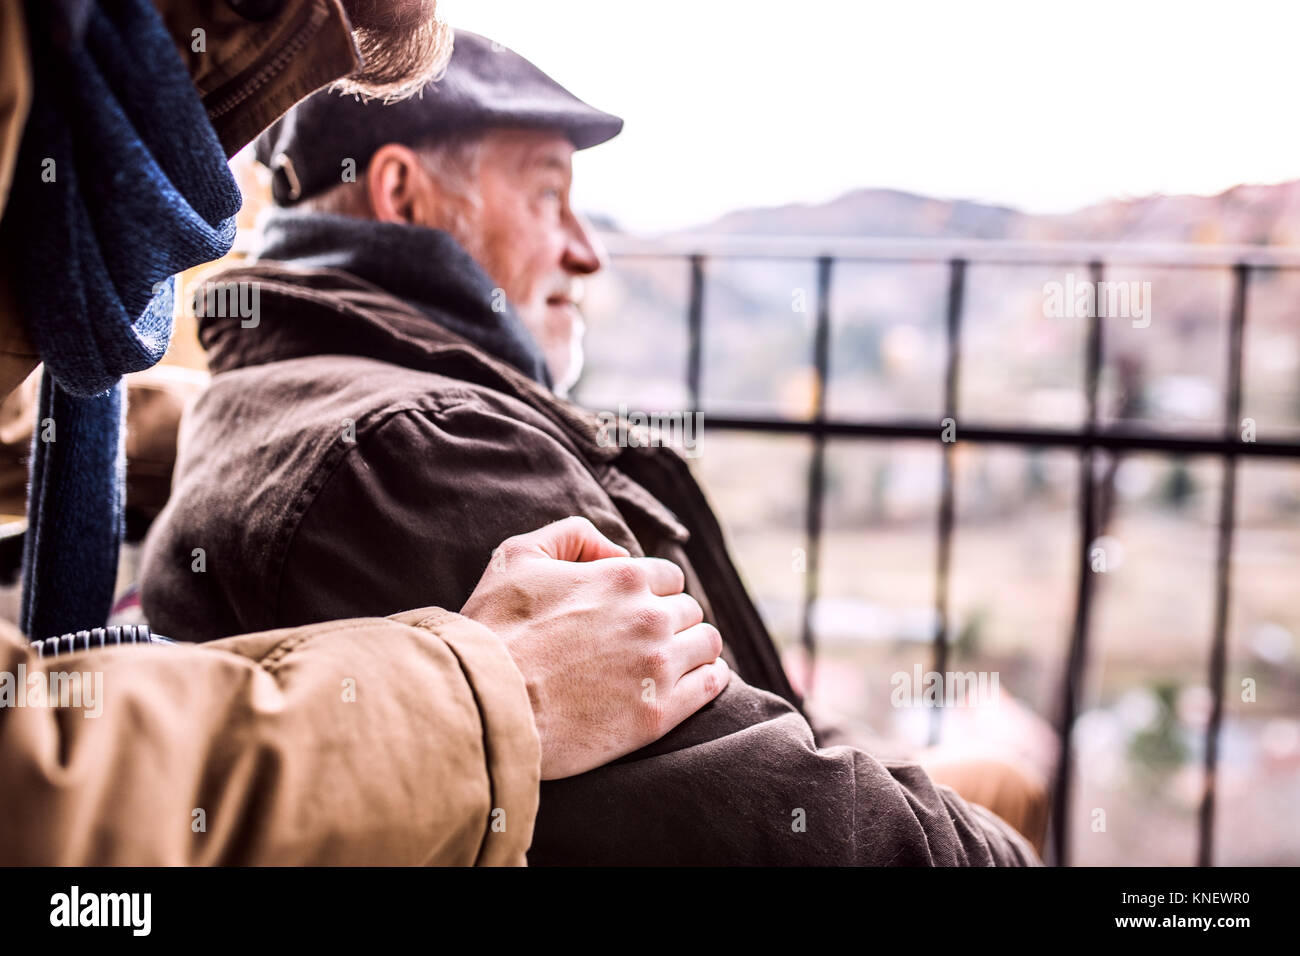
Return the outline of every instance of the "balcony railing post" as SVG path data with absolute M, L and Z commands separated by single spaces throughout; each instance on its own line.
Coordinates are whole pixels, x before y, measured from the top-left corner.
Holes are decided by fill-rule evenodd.
M 810 458 L 806 516 L 804 597 L 801 630 L 801 642 L 806 655 L 805 694 L 811 694 L 816 656 L 816 638 L 813 615 L 820 588 L 819 576 L 825 481 L 825 434 L 814 430 Z M 826 400 L 830 370 L 829 356 L 832 258 L 820 257 L 817 261 L 817 309 L 813 348 L 814 373 L 813 422 L 822 424 L 826 417 Z
M 701 408 L 702 348 L 704 293 L 704 256 L 696 254 L 690 257 L 689 299 L 687 320 L 688 324 L 688 353 L 687 376 L 688 398 L 691 413 L 698 412 Z
M 940 497 L 938 510 L 935 585 L 935 630 L 933 648 L 933 670 L 940 674 L 946 674 L 949 648 L 949 578 L 951 558 L 951 542 L 955 510 L 954 441 L 943 440 L 946 429 L 941 426 L 941 474 Z M 967 262 L 961 258 L 949 261 L 949 281 L 946 305 L 946 360 L 943 401 L 943 417 L 956 427 L 959 376 L 961 360 L 961 321 L 964 305 L 964 291 Z M 941 696 L 938 705 L 931 712 L 929 731 L 929 745 L 937 745 L 941 736 L 943 713 Z M 962 437 L 959 429 L 953 438 Z
M 1228 614 L 1231 590 L 1231 561 L 1235 522 L 1237 456 L 1225 454 L 1223 460 L 1223 479 L 1221 488 L 1216 563 L 1216 583 L 1213 636 L 1208 671 L 1208 681 L 1213 700 L 1211 715 L 1206 728 L 1204 764 L 1204 790 L 1199 814 L 1198 863 L 1202 866 L 1212 866 L 1218 748 L 1218 744 L 1224 709 Z M 1241 435 L 1241 396 L 1244 332 L 1251 267 L 1243 263 L 1233 268 L 1234 285 L 1229 330 L 1229 343 L 1225 400 L 1224 442 L 1237 443 Z
M 1056 865 L 1067 866 L 1069 861 L 1069 832 L 1073 762 L 1072 731 L 1077 714 L 1087 656 L 1093 579 L 1090 551 L 1096 532 L 1095 458 L 1100 451 L 1090 442 L 1080 452 L 1079 507 L 1079 535 L 1074 622 L 1063 680 L 1058 731 L 1061 746 L 1053 792 L 1052 833 Z M 1100 308 L 1094 308 L 1089 317 L 1088 336 L 1085 354 L 1085 389 L 1087 417 L 1082 431 L 1090 439 L 1098 432 L 1098 390 L 1103 354 Z M 1104 272 L 1101 261 L 1092 261 L 1089 266 L 1090 278 L 1096 288 L 1101 288 Z

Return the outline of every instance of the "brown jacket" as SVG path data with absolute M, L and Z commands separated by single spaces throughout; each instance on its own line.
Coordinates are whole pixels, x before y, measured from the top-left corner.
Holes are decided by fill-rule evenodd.
M 933 783 L 914 763 L 884 763 L 851 748 L 819 749 L 781 669 L 775 650 L 725 550 L 720 529 L 683 459 L 667 448 L 617 447 L 602 438 L 596 419 L 443 329 L 425 312 L 347 273 L 262 264 L 227 271 L 213 282 L 258 282 L 262 314 L 257 328 L 243 327 L 239 318 L 201 318 L 200 333 L 215 377 L 184 426 L 173 497 L 146 540 L 144 606 L 150 621 L 165 632 L 215 636 L 230 630 L 279 626 L 403 606 L 430 581 L 438 602 L 454 607 L 467 597 L 500 539 L 568 514 L 582 514 L 631 552 L 670 558 L 684 567 L 689 589 L 721 632 L 739 674 L 720 697 L 653 746 L 591 773 L 544 785 L 531 863 L 1020 864 L 1038 862 L 1027 842 L 995 816 Z M 490 302 L 448 297 L 462 310 L 491 309 Z M 191 570 L 195 547 L 207 554 L 206 572 Z M 442 264 L 449 276 L 461 273 L 463 264 Z M 610 688 L 610 694 L 636 694 L 641 688 Z M 487 321 L 487 315 L 460 314 L 462 321 Z
M 201 647 L 121 648 L 41 662 L 16 630 L 0 621 L 0 692 L 22 672 L 39 684 L 45 667 L 102 675 L 103 700 L 97 717 L 72 707 L 0 706 L 0 864 L 360 863 L 519 864 L 530 841 L 538 797 L 540 748 L 522 678 L 498 638 L 470 620 L 430 607 L 382 618 L 339 620 L 320 625 L 234 637 Z M 226 2 L 155 0 L 186 57 L 223 143 L 232 154 L 303 95 L 352 71 L 359 62 L 337 0 L 286 0 L 279 15 L 262 24 L 243 19 Z M 0 0 L 0 210 L 30 94 L 20 2 Z M 8 299 L 0 269 L 0 398 L 19 385 L 38 360 Z M 205 30 L 205 54 L 192 51 L 195 29 Z M 432 601 L 421 597 L 404 606 L 423 607 Z

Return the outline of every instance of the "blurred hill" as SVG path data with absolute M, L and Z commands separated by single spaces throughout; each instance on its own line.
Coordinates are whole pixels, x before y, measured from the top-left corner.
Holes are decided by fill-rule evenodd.
M 908 238 L 961 238 L 1060 241 L 1073 240 L 1300 245 L 1300 184 L 1299 180 L 1273 185 L 1241 185 L 1214 196 L 1162 195 L 1106 202 L 1061 215 L 1031 215 L 1012 208 L 962 200 L 943 200 L 890 189 L 861 189 L 822 204 L 800 204 L 735 211 L 709 223 L 688 229 L 683 233 Z

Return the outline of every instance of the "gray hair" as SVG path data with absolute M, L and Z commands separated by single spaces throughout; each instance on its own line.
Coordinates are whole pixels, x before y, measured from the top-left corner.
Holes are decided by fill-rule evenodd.
M 457 201 L 448 204 L 450 221 L 436 226 L 462 238 L 467 227 L 469 214 L 478 208 L 479 199 L 473 187 L 478 171 L 483 134 L 475 132 L 455 134 L 412 146 L 424 169 L 438 184 L 441 190 Z M 349 216 L 357 218 L 372 218 L 373 214 L 366 186 L 367 172 L 363 171 L 354 182 L 341 182 L 323 192 L 302 200 L 295 207 L 305 212 Z

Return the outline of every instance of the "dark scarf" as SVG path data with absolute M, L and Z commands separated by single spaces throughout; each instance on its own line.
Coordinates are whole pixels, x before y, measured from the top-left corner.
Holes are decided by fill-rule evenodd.
M 428 315 L 430 319 L 550 389 L 553 385 L 539 345 L 485 272 L 451 235 L 440 230 L 340 216 L 276 210 L 264 222 L 263 244 L 256 257 L 304 268 L 332 268 L 342 270 L 379 287 Z
M 41 638 L 104 624 L 111 606 L 123 527 L 122 374 L 151 367 L 162 357 L 170 337 L 175 273 L 222 256 L 233 242 L 240 195 L 192 81 L 163 22 L 149 0 L 28 0 L 25 6 L 32 56 L 33 98 L 0 235 L 15 277 L 22 318 L 45 366 L 33 446 L 20 625 L 29 636 Z

